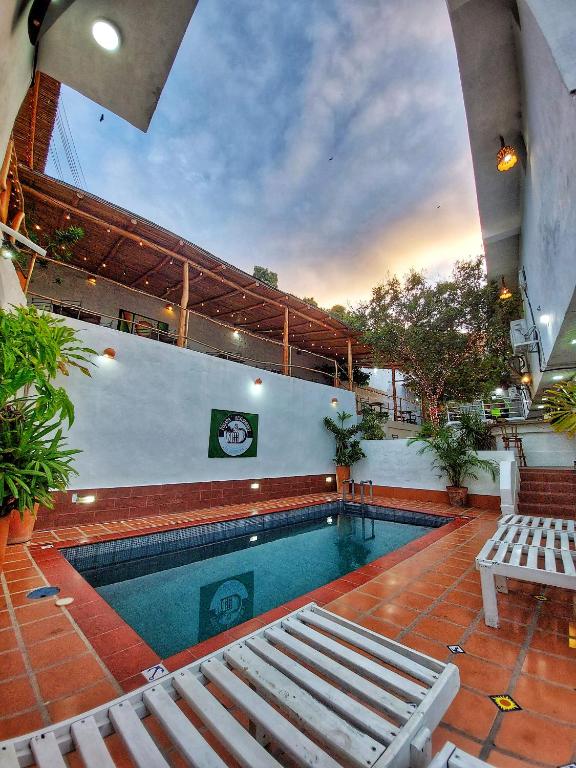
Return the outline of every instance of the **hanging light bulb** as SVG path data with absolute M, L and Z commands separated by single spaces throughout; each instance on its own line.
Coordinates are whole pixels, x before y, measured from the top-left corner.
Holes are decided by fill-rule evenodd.
M 512 293 L 506 284 L 503 276 L 501 276 L 501 286 L 499 292 L 499 300 L 507 300 L 512 298 Z
M 504 138 L 500 136 L 501 147 L 497 155 L 497 169 L 501 172 L 506 172 L 515 166 L 518 160 L 517 150 L 512 145 L 506 145 Z

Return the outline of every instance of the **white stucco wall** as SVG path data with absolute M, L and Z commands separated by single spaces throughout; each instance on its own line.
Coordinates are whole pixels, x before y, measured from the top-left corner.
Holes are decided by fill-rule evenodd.
M 550 356 L 576 285 L 576 99 L 569 91 L 561 76 L 548 44 L 531 10 L 531 6 L 541 11 L 542 4 L 520 0 L 518 4 L 521 18 L 522 66 L 524 93 L 524 130 L 528 159 L 526 171 L 522 233 L 521 264 L 525 269 L 530 299 L 541 338 L 545 360 Z M 571 13 L 564 22 L 572 29 L 571 43 L 573 48 L 576 23 L 574 3 L 545 3 L 555 7 L 571 5 Z M 534 386 L 538 384 L 540 376 L 536 362 L 532 360 Z M 527 307 L 526 317 L 531 318 Z
M 333 473 L 333 441 L 323 424 L 324 416 L 336 413 L 330 399 L 337 396 L 340 408 L 354 412 L 354 395 L 348 391 L 255 369 L 248 366 L 73 320 L 67 320 L 68 324 L 80 330 L 83 342 L 99 352 L 110 346 L 118 353 L 113 361 L 100 358 L 91 379 L 76 373 L 63 381 L 76 407 L 76 420 L 69 434 L 70 446 L 84 450 L 75 461 L 80 476 L 73 479 L 70 488 L 89 488 L 178 483 Z M 259 414 L 258 457 L 243 459 L 209 459 L 207 455 L 211 408 L 235 410 Z M 263 384 L 256 388 L 253 382 L 256 377 L 262 378 Z
M 419 455 L 419 444 L 408 445 L 407 440 L 397 440 L 373 441 L 362 441 L 362 447 L 367 456 L 353 467 L 353 477 L 357 480 L 372 480 L 375 485 L 445 491 L 447 482 L 445 477 L 439 477 L 439 472 L 432 467 L 430 454 Z M 469 493 L 500 496 L 500 483 L 499 476 L 493 481 L 488 473 L 481 473 L 478 480 L 468 480 Z M 506 451 L 481 451 L 478 456 L 497 462 L 514 460 L 513 453 Z
M 0 163 L 4 157 L 11 131 L 19 109 L 29 87 L 32 74 L 33 48 L 29 43 L 27 27 L 28 11 L 31 3 L 20 0 L 2 0 L 0 7 Z
M 11 260 L 0 258 L 0 308 L 7 308 L 11 305 L 20 305 L 26 303 L 25 297 L 22 291 L 15 269 Z
M 570 439 L 564 434 L 554 432 L 549 425 L 544 422 L 533 421 L 518 425 L 518 433 L 522 440 L 523 448 L 526 458 L 529 467 L 573 467 L 576 460 L 576 439 Z M 502 442 L 498 437 L 497 444 L 498 448 L 502 446 Z

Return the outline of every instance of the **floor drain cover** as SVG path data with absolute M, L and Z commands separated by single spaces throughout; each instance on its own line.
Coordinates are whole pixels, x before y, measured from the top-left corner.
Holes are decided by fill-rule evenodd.
M 56 587 L 49 586 L 38 588 L 33 590 L 27 594 L 27 598 L 35 600 L 56 595 L 60 592 L 60 588 Z
M 61 607 L 69 605 L 74 602 L 74 598 L 70 597 L 65 597 L 59 599 L 55 601 L 55 605 L 59 607 Z

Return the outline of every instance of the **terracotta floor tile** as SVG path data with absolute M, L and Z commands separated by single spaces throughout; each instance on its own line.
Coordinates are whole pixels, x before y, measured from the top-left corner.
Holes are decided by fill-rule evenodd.
M 45 725 L 41 713 L 39 709 L 35 709 L 27 711 L 23 714 L 19 714 L 0 719 L 0 741 L 6 740 L 38 729 Z
M 451 586 L 454 582 L 453 576 L 439 572 L 436 570 L 432 570 L 426 575 L 426 579 L 431 583 L 440 585 L 446 587 Z
M 519 654 L 519 646 L 511 643 L 506 642 L 497 638 L 474 632 L 463 645 L 466 652 L 482 659 L 485 659 L 506 667 L 514 668 Z
M 365 612 L 379 605 L 381 601 L 377 597 L 359 592 L 355 590 L 340 597 L 330 605 L 348 606 L 352 609 L 359 612 Z
M 370 615 L 393 623 L 403 628 L 409 625 L 419 617 L 418 612 L 394 603 L 385 603 L 379 605 L 371 611 Z
M 557 685 L 522 674 L 518 680 L 514 692 L 514 697 L 523 708 L 541 714 L 545 714 L 555 719 L 568 723 L 576 724 L 576 692 L 573 685 L 576 681 L 575 666 L 571 674 L 565 680 L 566 685 L 572 684 L 572 688 Z M 576 729 L 573 735 L 576 747 Z
M 455 655 L 453 659 L 460 669 L 461 683 L 468 687 L 489 695 L 494 695 L 511 693 L 507 690 L 512 673 L 509 668 L 501 667 L 479 658 L 467 654 L 465 655 Z
M 17 647 L 15 650 L 7 651 L 0 654 L 0 680 L 7 680 L 10 678 L 27 673 L 23 657 L 19 649 Z
M 330 603 L 326 606 L 329 610 L 345 618 L 349 619 L 353 621 L 357 621 L 360 613 L 348 604 L 341 604 L 337 602 Z
M 573 659 L 568 659 L 556 658 L 546 653 L 539 652 L 534 650 L 529 650 L 524 661 L 522 669 L 523 673 L 539 677 L 551 682 L 553 682 L 563 685 L 568 685 L 571 679 L 576 683 L 576 649 Z
M 17 641 L 15 633 L 12 629 L 5 629 L 0 632 L 0 652 L 11 650 L 17 648 Z
M 37 702 L 31 685 L 26 677 L 19 677 L 6 682 L 0 682 L 0 717 L 10 716 L 22 711 L 35 707 Z
M 90 637 L 90 641 L 96 651 L 102 659 L 105 659 L 113 654 L 131 647 L 142 643 L 142 640 L 136 632 L 130 628 L 125 626 L 121 626 L 106 632 Z
M 521 645 L 526 640 L 528 629 L 527 625 L 506 621 L 501 621 L 498 629 L 486 626 L 482 617 L 477 625 L 476 632 L 496 638 L 500 638 L 506 641 Z
M 540 630 L 536 630 L 531 641 L 531 648 L 536 650 L 569 658 L 576 662 L 576 637 L 572 638 L 567 634 L 565 635 L 544 632 Z
M 104 678 L 104 672 L 94 657 L 88 653 L 36 673 L 37 682 L 45 702 L 48 702 L 71 695 L 86 687 L 98 682 Z
M 46 585 L 44 579 L 36 575 L 36 576 L 13 581 L 8 584 L 8 587 L 10 594 L 20 593 L 22 592 L 27 593 L 35 589 Z
M 435 599 L 428 596 L 408 591 L 403 591 L 391 601 L 395 604 L 415 610 L 420 611 L 430 608 Z
M 451 655 L 446 646 L 414 632 L 410 632 L 401 638 L 401 642 L 420 652 L 430 656 L 440 661 L 445 662 Z
M 48 706 L 48 711 L 53 722 L 57 722 L 87 711 L 121 695 L 121 690 L 105 679 L 102 679 L 92 686 L 81 691 L 52 702 Z
M 410 584 L 410 590 L 416 593 L 428 596 L 435 599 L 442 595 L 446 590 L 445 586 L 437 584 L 434 584 L 425 580 L 416 580 Z
M 390 622 L 380 619 L 369 614 L 364 614 L 356 619 L 356 622 L 369 629 L 393 639 L 397 638 L 401 630 L 399 626 Z
M 25 579 L 32 578 L 37 579 L 39 576 L 37 569 L 28 563 L 24 564 L 24 567 L 19 569 L 10 570 L 5 573 L 6 582 L 10 584 L 15 581 Z
M 480 743 L 464 736 L 459 733 L 454 731 L 447 727 L 440 725 L 434 731 L 432 735 L 432 753 L 433 755 L 442 748 L 447 741 L 449 741 L 470 754 L 477 757 L 480 753 L 481 747 Z
M 122 680 L 137 674 L 143 670 L 151 666 L 161 660 L 147 645 L 143 644 L 138 645 L 119 652 L 105 659 L 105 664 L 117 680 Z
M 16 616 L 20 624 L 23 624 L 52 616 L 62 615 L 62 609 L 56 606 L 53 599 L 44 599 L 37 601 L 31 601 L 26 605 L 15 608 Z
M 102 633 L 110 631 L 125 624 L 119 615 L 115 613 L 112 609 L 108 608 L 104 613 L 89 617 L 83 619 L 81 626 L 85 635 L 90 638 Z
M 443 722 L 461 730 L 478 739 L 483 740 L 487 737 L 497 715 L 497 710 L 493 703 L 485 696 L 461 688 L 454 701 L 443 718 Z
M 424 617 L 412 628 L 415 632 L 426 636 L 438 641 L 443 644 L 448 645 L 458 644 L 464 631 L 463 626 L 435 618 Z
M 574 748 L 574 727 L 559 724 L 548 718 L 542 718 L 525 711 L 516 711 L 504 715 L 499 729 L 495 737 L 495 746 L 533 760 L 549 765 L 557 766 L 571 762 Z
M 429 614 L 430 617 L 446 620 L 462 626 L 466 627 L 478 616 L 478 611 L 473 609 L 451 603 L 440 602 Z
M 36 643 L 69 633 L 73 626 L 65 615 L 60 614 L 26 624 L 21 627 L 21 631 L 25 642 L 28 647 Z
M 376 578 L 359 587 L 359 591 L 381 599 L 388 598 L 400 591 L 404 586 L 388 582 L 379 582 Z
M 445 593 L 443 600 L 448 603 L 452 603 L 474 609 L 481 609 L 483 604 L 481 596 L 463 591 L 459 589 L 455 589 Z
M 540 765 L 527 760 L 506 755 L 498 750 L 491 750 L 487 759 L 490 765 L 496 768 L 539 768 Z
M 40 670 L 55 664 L 60 664 L 76 656 L 84 654 L 90 650 L 81 637 L 73 631 L 66 634 L 60 635 L 51 639 L 36 643 L 30 647 L 28 651 L 30 662 L 34 670 Z

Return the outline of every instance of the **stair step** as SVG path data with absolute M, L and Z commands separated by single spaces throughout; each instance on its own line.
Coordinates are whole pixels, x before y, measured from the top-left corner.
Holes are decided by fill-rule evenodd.
M 522 487 L 519 493 L 519 503 L 525 503 L 542 504 L 547 506 L 554 505 L 568 506 L 573 505 L 576 512 L 576 494 L 572 493 L 568 493 L 548 492 L 544 491 L 540 492 L 525 491 Z
M 548 481 L 522 480 L 521 485 L 521 491 L 541 493 L 542 492 L 561 493 L 576 493 L 576 482 L 564 482 Z
M 576 508 L 574 504 L 568 505 L 545 504 L 539 503 L 519 502 L 518 507 L 518 514 L 535 516 L 552 517 L 559 517 L 564 516 L 568 518 L 576 518 Z

